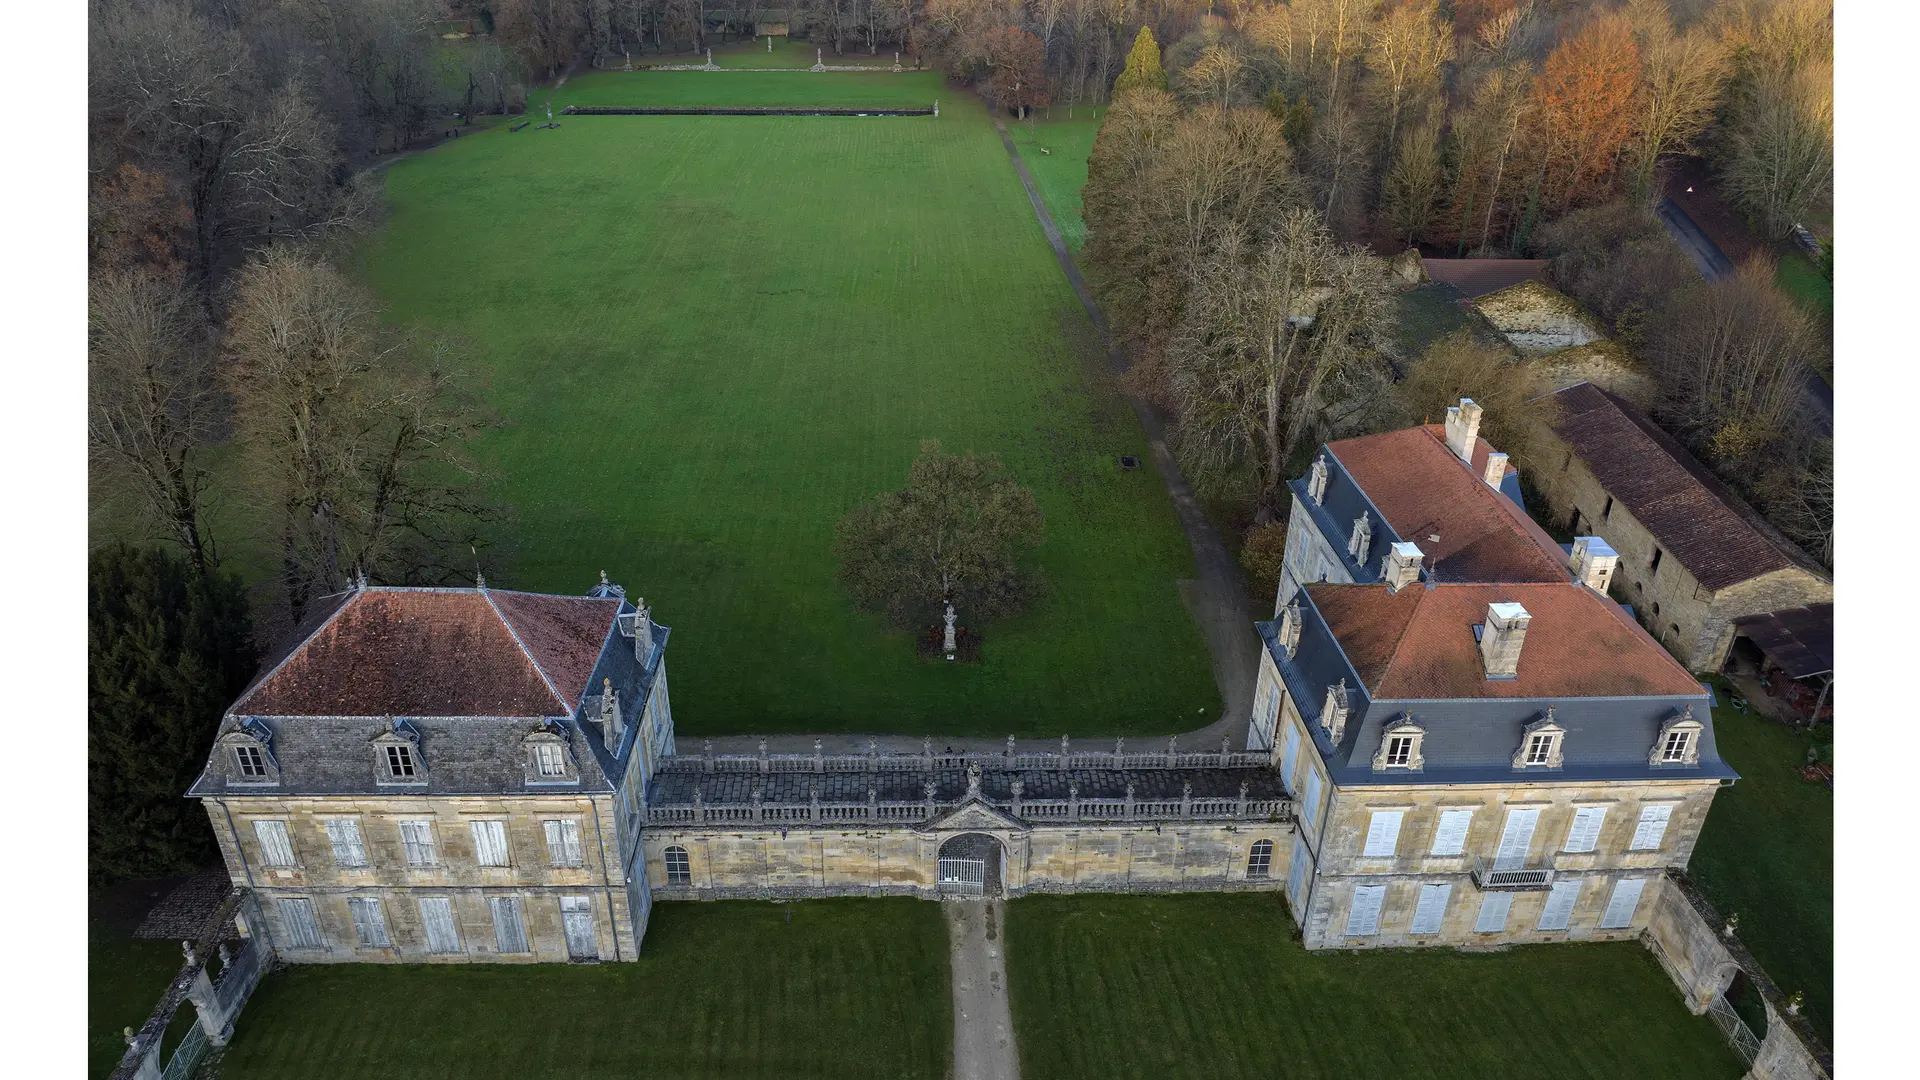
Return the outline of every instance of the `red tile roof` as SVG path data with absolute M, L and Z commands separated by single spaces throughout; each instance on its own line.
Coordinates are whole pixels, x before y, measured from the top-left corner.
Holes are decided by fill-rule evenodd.
M 1305 588 L 1373 698 L 1388 700 L 1699 695 L 1699 683 L 1616 604 L 1570 581 L 1564 584 L 1440 584 L 1432 588 L 1409 587 L 1390 595 L 1383 586 L 1321 583 Z M 1516 679 L 1487 680 L 1473 627 L 1484 620 L 1489 603 L 1519 602 L 1531 617 L 1521 651 Z
M 1441 581 L 1567 581 L 1566 557 L 1555 542 L 1515 504 L 1481 480 L 1491 448 L 1484 439 L 1476 439 L 1471 470 L 1446 446 L 1444 425 L 1430 425 L 1331 442 L 1327 447 L 1399 535 L 1420 547 L 1429 567 L 1437 568 Z
M 233 705 L 232 713 L 274 716 L 552 716 L 570 714 L 582 696 L 621 601 L 498 591 L 371 588 L 348 595 L 333 616 L 316 628 Z
M 1715 591 L 1771 572 L 1796 566 L 1824 579 L 1827 575 L 1817 564 L 1721 482 L 1665 432 L 1613 394 L 1585 382 L 1558 391 L 1550 397 L 1559 407 L 1553 427 L 1611 496 L 1618 500 L 1703 587 Z
M 1496 259 L 1423 259 L 1423 264 L 1429 277 L 1434 281 L 1452 285 L 1469 299 L 1492 293 L 1527 280 L 1541 280 L 1548 260 Z

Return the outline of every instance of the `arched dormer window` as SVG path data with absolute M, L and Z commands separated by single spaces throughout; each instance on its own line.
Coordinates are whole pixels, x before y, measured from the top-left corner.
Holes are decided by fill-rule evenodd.
M 1403 713 L 1400 718 L 1390 723 L 1384 728 L 1380 745 L 1373 759 L 1372 768 L 1376 771 L 1395 769 L 1419 771 L 1424 767 L 1423 746 L 1425 730 L 1412 715 Z
M 565 727 L 556 720 L 548 719 L 528 733 L 523 740 L 525 782 L 530 786 L 573 786 L 579 783 L 580 778 Z
M 272 748 L 272 733 L 260 719 L 247 716 L 235 728 L 220 736 L 216 745 L 216 763 L 223 769 L 228 785 L 257 786 L 272 786 L 280 784 L 280 770 Z
M 1370 521 L 1364 513 L 1355 518 L 1348 544 L 1348 552 L 1356 564 L 1365 567 L 1370 553 L 1372 537 Z
M 1342 740 L 1350 708 L 1348 692 L 1343 679 L 1337 685 L 1329 686 L 1321 714 L 1321 724 L 1331 742 L 1337 746 Z
M 1269 878 L 1274 845 L 1271 839 L 1259 839 L 1252 844 L 1248 857 L 1246 877 L 1250 879 L 1264 879 Z
M 1543 769 L 1557 769 L 1562 766 L 1565 729 L 1555 721 L 1553 709 L 1549 707 L 1543 716 L 1524 727 L 1521 744 L 1513 759 L 1513 768 L 1518 769 L 1538 768 Z
M 388 726 L 375 736 L 372 742 L 376 783 L 383 786 L 413 786 L 424 787 L 427 783 L 426 763 L 421 752 L 421 736 L 419 730 L 408 720 L 391 717 Z
M 1662 725 L 1650 754 L 1649 761 L 1650 766 L 1698 766 L 1699 744 L 1704 725 L 1693 717 L 1691 705 L 1677 712 Z

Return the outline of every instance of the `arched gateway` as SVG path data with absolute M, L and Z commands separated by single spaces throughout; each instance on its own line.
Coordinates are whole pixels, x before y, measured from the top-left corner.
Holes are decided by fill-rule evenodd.
M 996 837 L 982 833 L 963 833 L 944 842 L 938 852 L 937 885 L 939 895 L 943 897 L 999 897 L 1003 895 L 1004 847 Z

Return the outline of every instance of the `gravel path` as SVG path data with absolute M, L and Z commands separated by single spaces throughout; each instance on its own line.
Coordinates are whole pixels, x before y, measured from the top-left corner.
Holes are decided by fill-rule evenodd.
M 1000 928 L 1004 923 L 1004 901 L 996 900 L 954 900 L 941 902 L 949 929 L 954 1013 L 954 1080 L 1018 1080 L 1018 1052 L 1013 1039 Z

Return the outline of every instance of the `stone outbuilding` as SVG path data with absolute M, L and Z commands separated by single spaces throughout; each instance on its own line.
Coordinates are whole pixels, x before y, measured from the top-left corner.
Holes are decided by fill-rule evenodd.
M 1725 486 L 1679 444 L 1619 396 L 1583 382 L 1548 396 L 1557 414 L 1544 438 L 1549 449 L 1529 478 L 1550 506 L 1554 522 L 1572 533 L 1599 535 L 1620 557 L 1612 588 L 1651 632 L 1693 671 L 1717 671 L 1724 665 L 1736 636 L 1736 622 L 1744 617 L 1833 601 L 1832 576 Z
M 1604 338 L 1600 325 L 1572 299 L 1537 280 L 1530 279 L 1472 300 L 1475 308 L 1497 328 L 1524 356 L 1536 356 L 1589 344 Z

